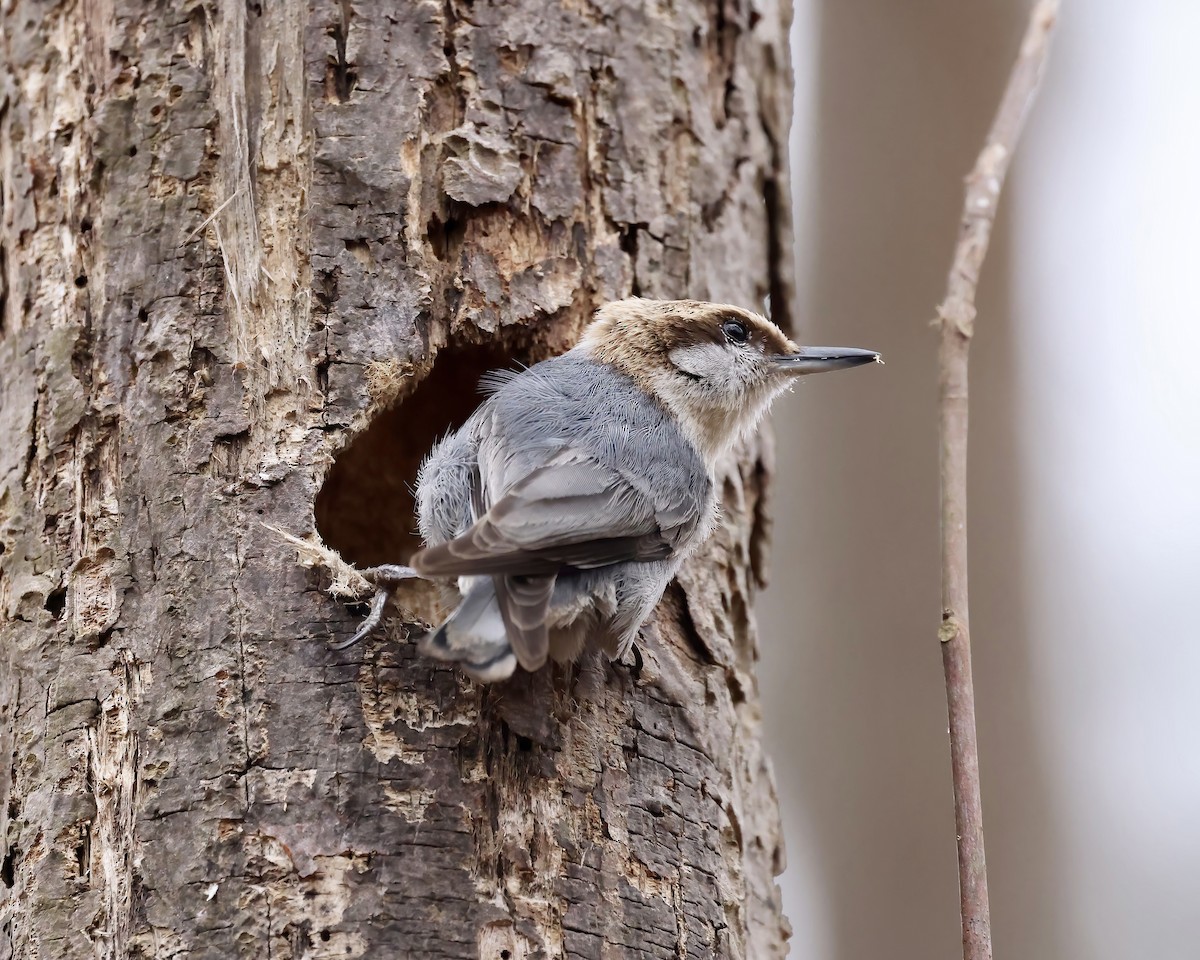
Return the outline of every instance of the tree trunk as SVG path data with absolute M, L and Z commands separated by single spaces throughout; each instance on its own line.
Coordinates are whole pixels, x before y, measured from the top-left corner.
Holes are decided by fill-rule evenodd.
M 406 3 L 39 3 L 13 0 L 0 9 L 0 588 L 5 620 L 0 678 L 4 895 L 0 955 L 7 957 L 484 957 L 782 957 L 786 935 L 773 878 L 783 864 L 772 778 L 761 750 L 751 600 L 763 570 L 769 442 L 757 438 L 726 469 L 722 528 L 670 589 L 645 640 L 642 672 L 594 656 L 487 689 L 418 656 L 406 636 L 437 615 L 440 599 L 417 589 L 402 596 L 385 632 L 360 648 L 335 653 L 363 612 L 330 595 L 354 585 L 345 565 L 405 560 L 415 545 L 409 485 L 428 446 L 470 412 L 482 370 L 546 357 L 567 347 L 599 303 L 633 293 L 770 303 L 785 325 L 790 294 L 784 145 L 789 96 L 785 11 L 734 0 L 682 0 L 668 7 L 442 0 Z M 278 530 L 312 537 L 299 553 Z

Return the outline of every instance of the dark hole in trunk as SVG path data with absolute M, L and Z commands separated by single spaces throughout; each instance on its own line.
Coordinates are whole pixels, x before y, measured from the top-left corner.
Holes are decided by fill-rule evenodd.
M 496 342 L 482 345 L 449 345 L 440 351 L 432 369 L 415 390 L 395 406 L 379 414 L 337 457 L 315 501 L 316 524 L 323 541 L 359 568 L 388 563 L 405 563 L 421 545 L 417 530 L 414 493 L 420 463 L 438 440 L 464 423 L 483 399 L 478 387 L 481 376 L 492 369 L 514 369 L 529 357 L 529 349 Z

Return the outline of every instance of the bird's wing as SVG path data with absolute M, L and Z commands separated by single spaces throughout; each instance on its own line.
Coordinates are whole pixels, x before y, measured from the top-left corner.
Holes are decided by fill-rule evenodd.
M 528 671 L 536 671 L 545 663 L 550 648 L 546 618 L 556 579 L 554 575 L 537 577 L 523 576 L 493 577 L 494 591 L 510 645 L 520 665 Z
M 490 575 L 500 577 L 542 577 L 556 574 L 565 567 L 580 569 L 593 568 L 621 562 L 662 560 L 670 556 L 679 540 L 699 522 L 700 502 L 683 491 L 641 491 L 629 477 L 575 447 L 561 449 L 517 483 L 456 539 L 419 551 L 410 562 L 424 576 Z

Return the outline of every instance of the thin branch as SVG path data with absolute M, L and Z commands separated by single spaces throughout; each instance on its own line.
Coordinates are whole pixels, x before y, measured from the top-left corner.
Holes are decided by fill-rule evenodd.
M 1059 0 L 1037 0 L 1029 24 L 985 146 L 967 180 L 960 234 L 948 279 L 946 296 L 939 309 L 941 523 L 942 533 L 942 625 L 939 629 L 947 694 L 956 822 L 964 960 L 991 960 L 992 953 L 969 635 L 967 557 L 968 352 L 976 315 L 975 295 L 1005 177 L 1027 113 L 1038 89 L 1059 7 Z

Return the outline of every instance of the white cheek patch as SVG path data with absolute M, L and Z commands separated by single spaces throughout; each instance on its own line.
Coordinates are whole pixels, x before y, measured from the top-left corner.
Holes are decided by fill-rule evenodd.
M 770 397 L 759 381 L 756 362 L 760 357 L 751 351 L 713 343 L 691 345 L 674 349 L 667 355 L 676 372 L 664 372 L 656 378 L 655 391 L 675 413 L 693 445 L 710 457 L 718 455 L 742 434 L 753 427 L 765 410 Z
M 714 386 L 722 386 L 732 380 L 735 370 L 735 365 L 731 360 L 727 348 L 717 342 L 679 347 L 670 352 L 669 358 L 675 367 L 685 373 L 712 382 Z

